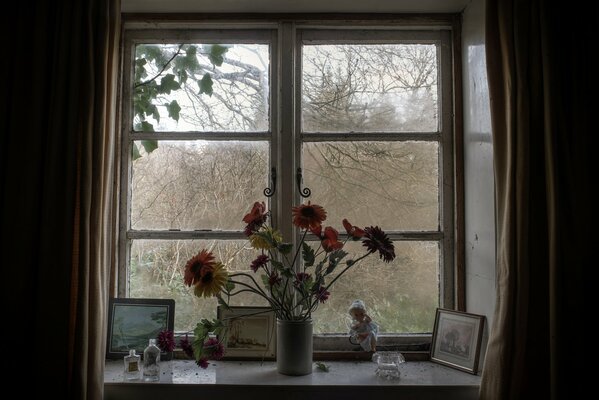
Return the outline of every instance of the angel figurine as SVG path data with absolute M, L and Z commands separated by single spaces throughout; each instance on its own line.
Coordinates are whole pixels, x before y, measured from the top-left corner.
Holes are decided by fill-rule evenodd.
M 350 338 L 356 341 L 360 344 L 364 351 L 376 352 L 376 345 L 378 330 L 377 324 L 373 322 L 366 312 L 365 303 L 361 300 L 354 300 L 349 309 L 349 313 L 352 318 L 352 321 L 350 327 Z

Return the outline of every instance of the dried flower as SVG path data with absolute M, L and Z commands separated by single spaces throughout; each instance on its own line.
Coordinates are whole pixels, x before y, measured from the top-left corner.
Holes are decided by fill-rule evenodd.
M 158 333 L 157 339 L 158 347 L 164 352 L 172 352 L 175 348 L 176 344 L 175 343 L 174 335 L 173 331 L 168 330 L 164 330 Z
M 186 355 L 191 358 L 194 358 L 194 353 L 191 342 L 190 342 L 187 334 L 186 333 L 185 337 L 180 339 L 179 345 Z
M 380 258 L 387 262 L 392 261 L 395 257 L 394 246 L 392 242 L 385 233 L 377 226 L 373 226 L 365 228 L 365 238 L 363 241 L 363 246 L 367 247 L 370 253 L 379 252 Z

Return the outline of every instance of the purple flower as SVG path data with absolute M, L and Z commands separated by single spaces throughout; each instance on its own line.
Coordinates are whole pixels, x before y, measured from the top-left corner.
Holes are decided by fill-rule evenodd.
M 203 369 L 204 369 L 208 368 L 209 364 L 207 359 L 205 358 L 201 358 L 200 360 L 196 361 L 196 364 Z
M 187 334 L 186 333 L 185 337 L 180 339 L 180 343 L 179 344 L 182 349 L 187 356 L 191 358 L 194 358 L 194 353 L 193 348 L 191 342 L 190 342 Z
M 270 287 L 272 287 L 276 285 L 278 285 L 282 282 L 282 278 L 280 277 L 276 271 L 275 272 L 271 272 L 268 276 L 268 283 Z
M 261 267 L 265 266 L 269 260 L 268 256 L 263 254 L 261 255 L 260 255 L 251 263 L 250 267 L 255 273 Z
M 224 347 L 222 343 L 218 339 L 214 338 L 210 338 L 205 342 L 203 346 L 205 351 L 209 353 L 211 359 L 218 360 L 222 359 L 224 355 Z
M 318 300 L 322 303 L 325 303 L 326 299 L 327 301 L 330 295 L 330 292 L 326 290 L 327 289 L 323 286 L 319 286 L 316 292 L 317 292 L 316 296 Z
M 159 333 L 157 338 L 158 346 L 163 352 L 172 352 L 175 348 L 175 341 L 173 332 L 169 330 L 164 330 Z

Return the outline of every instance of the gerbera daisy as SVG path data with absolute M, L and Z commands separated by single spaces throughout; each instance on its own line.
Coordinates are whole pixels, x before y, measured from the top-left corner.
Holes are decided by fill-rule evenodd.
M 215 258 L 212 253 L 206 250 L 202 250 L 202 251 L 188 261 L 185 267 L 184 282 L 187 286 L 191 286 L 195 284 L 200 281 L 201 277 L 201 272 L 204 267 L 208 267 L 210 268 L 214 266 L 214 260 Z
M 195 284 L 194 293 L 197 297 L 212 297 L 217 295 L 223 288 L 225 286 L 228 279 L 228 274 L 223 264 L 219 262 L 212 267 L 205 267 L 200 280 Z
M 314 229 L 323 222 L 326 218 L 326 212 L 323 207 L 315 204 L 313 206 L 309 201 L 308 204 L 303 204 L 292 208 L 293 224 L 303 229 Z
M 384 231 L 377 226 L 366 227 L 364 238 L 362 242 L 365 247 L 369 250 L 369 253 L 379 252 L 380 258 L 387 262 L 392 261 L 395 257 L 394 246 L 392 242 L 388 237 Z
M 331 227 L 326 227 L 324 231 L 324 238 L 321 242 L 323 248 L 327 253 L 335 250 L 343 248 L 343 243 L 338 240 L 338 231 Z
M 214 338 L 210 338 L 205 342 L 203 346 L 206 353 L 210 354 L 209 358 L 215 360 L 221 360 L 224 355 L 224 347 L 222 343 L 218 339 Z
M 352 239 L 357 240 L 363 237 L 365 232 L 364 231 L 364 230 L 358 227 L 351 224 L 347 219 L 343 219 L 342 223 L 348 234 Z
M 251 263 L 250 267 L 255 273 L 261 267 L 265 266 L 269 260 L 268 256 L 263 254 L 261 255 L 260 255 Z

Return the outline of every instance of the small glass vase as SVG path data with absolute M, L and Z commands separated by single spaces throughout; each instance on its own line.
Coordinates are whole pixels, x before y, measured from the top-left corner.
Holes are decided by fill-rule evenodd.
M 144 349 L 143 364 L 143 377 L 144 381 L 151 381 L 149 382 L 159 381 L 160 377 L 160 349 L 156 345 L 156 339 L 149 339 L 149 345 Z
M 382 378 L 390 380 L 395 380 L 400 379 L 400 364 L 405 363 L 405 358 L 400 352 L 386 351 L 384 352 L 378 352 L 373 355 L 372 361 L 376 363 L 377 367 L 375 371 L 376 375 Z

